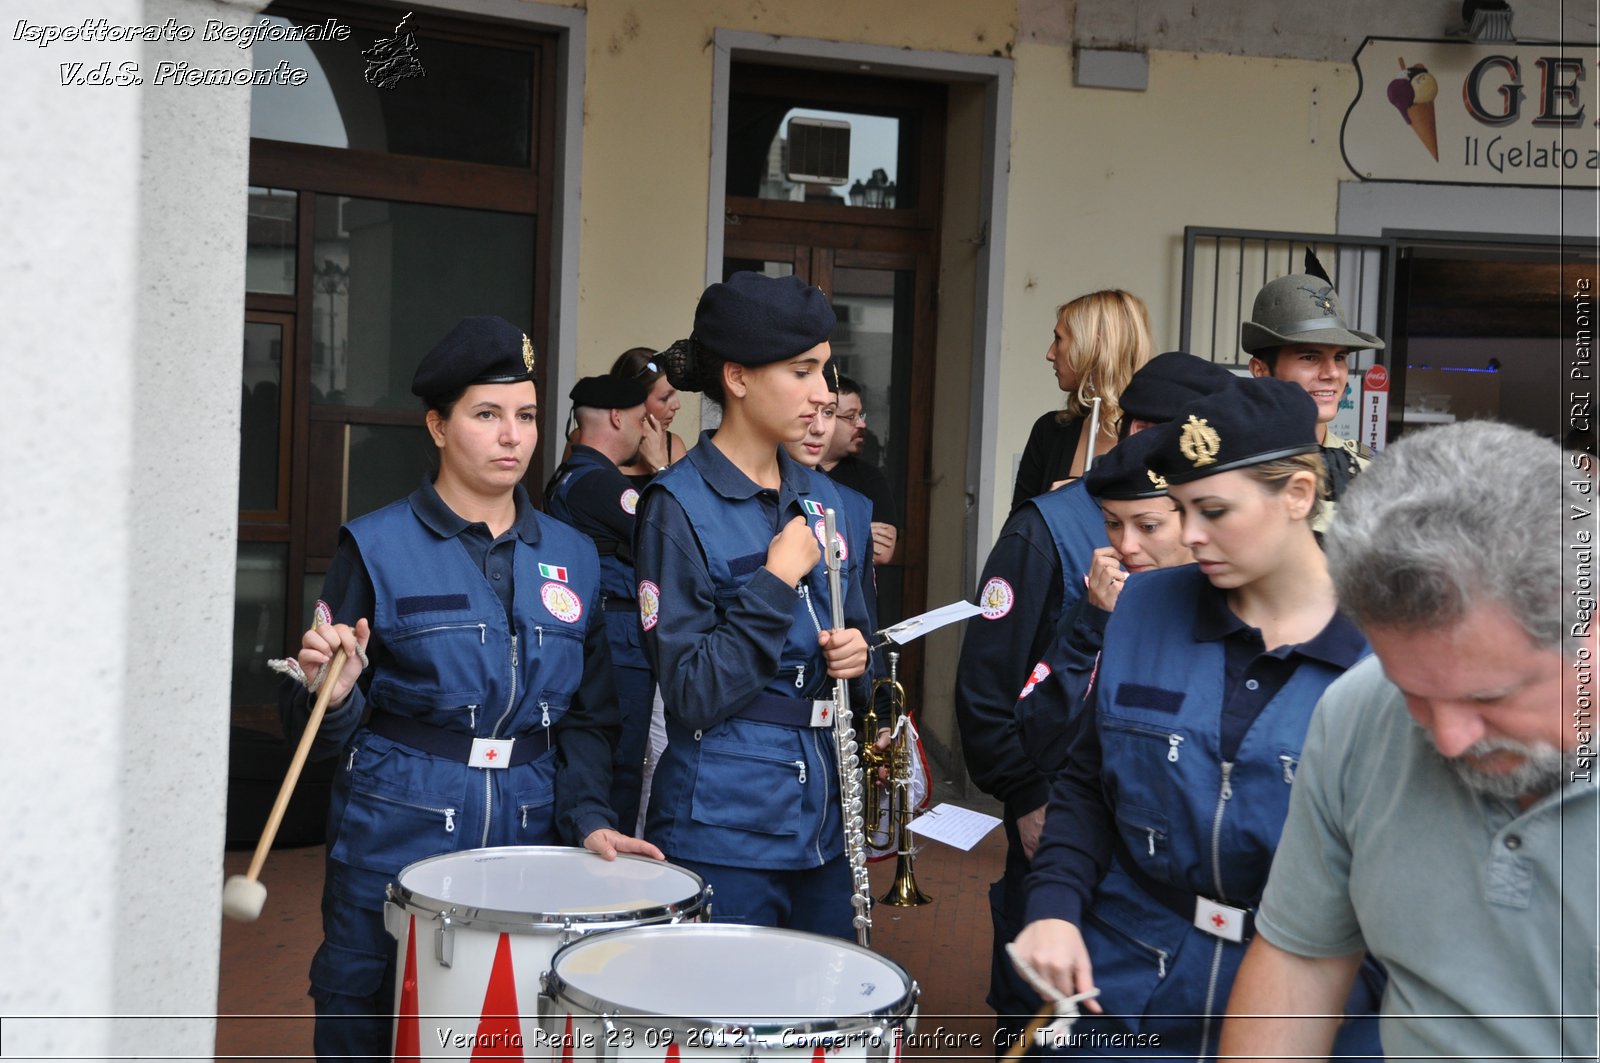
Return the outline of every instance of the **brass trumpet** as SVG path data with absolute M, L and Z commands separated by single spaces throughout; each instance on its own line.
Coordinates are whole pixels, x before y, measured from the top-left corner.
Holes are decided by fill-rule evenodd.
M 899 652 L 888 651 L 889 676 L 874 681 L 868 699 L 861 732 L 866 738 L 866 749 L 862 757 L 867 789 L 865 833 L 870 846 L 883 851 L 893 845 L 897 858 L 895 877 L 890 889 L 881 899 L 881 903 L 903 907 L 923 905 L 933 900 L 919 889 L 914 879 L 914 853 L 909 825 L 913 815 L 913 768 L 915 731 L 903 686 L 898 681 Z M 886 688 L 891 735 L 887 749 L 877 748 L 878 721 L 877 707 L 879 688 Z M 880 768 L 887 768 L 887 781 L 879 781 Z

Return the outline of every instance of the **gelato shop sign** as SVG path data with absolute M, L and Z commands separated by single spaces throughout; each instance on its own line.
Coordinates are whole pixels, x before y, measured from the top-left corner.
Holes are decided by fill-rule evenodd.
M 1364 180 L 1538 186 L 1593 186 L 1600 173 L 1600 69 L 1600 45 L 1473 43 L 1367 37 L 1354 58 L 1360 87 L 1345 117 L 1340 142 L 1347 166 Z

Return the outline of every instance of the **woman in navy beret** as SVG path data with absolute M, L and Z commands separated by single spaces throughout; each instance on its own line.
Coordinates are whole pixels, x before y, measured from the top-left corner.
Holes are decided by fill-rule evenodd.
M 313 755 L 339 755 L 330 810 L 323 904 L 324 941 L 312 961 L 310 980 L 317 1016 L 314 1041 L 319 1059 L 389 1058 L 396 979 L 396 943 L 384 927 L 385 888 L 409 864 L 442 853 L 500 845 L 584 845 L 609 859 L 624 851 L 661 858 L 658 848 L 622 833 L 607 796 L 620 720 L 602 614 L 599 558 L 590 538 L 534 509 L 522 485 L 538 437 L 533 346 L 521 330 L 496 316 L 463 319 L 422 361 L 413 379 L 440 468 L 405 498 L 346 524 L 325 580 L 316 620 L 305 634 L 281 703 L 286 732 L 293 736 L 306 726 L 311 689 L 329 681 L 334 689 Z M 338 676 L 321 674 L 341 648 L 348 657 Z
M 796 279 L 742 272 L 706 290 L 697 308 L 693 335 L 660 355 L 674 387 L 703 392 L 722 408 L 722 422 L 646 488 L 639 505 L 635 555 L 644 639 L 661 686 L 668 740 L 653 779 L 645 832 L 673 861 L 699 873 L 714 887 L 717 921 L 792 928 L 845 937 L 853 936 L 852 873 L 846 860 L 832 700 L 837 679 L 856 680 L 859 700 L 868 663 L 867 614 L 855 562 L 841 564 L 844 628 L 835 630 L 821 542 L 824 510 L 835 509 L 846 552 L 862 542 L 832 481 L 794 461 L 783 448 L 802 439 L 832 396 L 825 380 L 834 315 L 823 292 Z
M 1021 962 L 1068 995 L 1099 989 L 1064 1049 L 1073 1054 L 1205 1059 L 1215 1055 L 1222 1017 L 1285 818 L 1299 752 L 1315 705 L 1326 686 L 1369 652 L 1365 639 L 1339 610 L 1324 556 L 1312 531 L 1324 471 L 1316 442 L 1316 405 L 1301 387 L 1259 378 L 1196 401 L 1159 429 L 1146 461 L 1182 515 L 1182 538 L 1197 564 L 1145 573 L 1120 588 L 1085 709 L 1070 727 L 1065 765 L 1052 786 L 1043 836 L 1028 879 L 1027 926 L 1014 945 Z M 1367 1016 L 1344 1025 L 1336 1052 L 1340 1058 L 1379 1055 L 1371 982 L 1358 981 L 1349 1014 Z

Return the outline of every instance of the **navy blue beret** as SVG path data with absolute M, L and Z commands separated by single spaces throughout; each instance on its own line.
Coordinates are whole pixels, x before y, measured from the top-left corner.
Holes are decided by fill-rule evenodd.
M 1167 492 L 1166 481 L 1150 471 L 1147 466 L 1149 455 L 1160 442 L 1160 433 L 1154 429 L 1148 429 L 1121 441 L 1107 454 L 1097 459 L 1089 472 L 1084 476 L 1085 488 L 1096 500 L 1130 500 L 1164 496 Z
M 1182 351 L 1172 351 L 1158 355 L 1136 371 L 1119 397 L 1119 403 L 1126 417 L 1157 423 L 1170 422 L 1188 402 L 1229 387 L 1240 378 L 1218 364 Z
M 605 375 L 582 378 L 574 385 L 569 394 L 574 407 L 586 407 L 600 409 L 628 409 L 645 404 L 648 394 L 647 389 L 635 379 Z
M 696 310 L 693 338 L 698 345 L 726 361 L 752 366 L 762 365 L 797 356 L 827 340 L 837 320 L 824 293 L 794 276 L 774 277 L 742 270 L 733 274 L 727 282 L 710 285 L 702 295 Z
M 1239 379 L 1232 387 L 1190 403 L 1170 422 L 1141 434 L 1157 434 L 1149 459 L 1149 468 L 1172 484 L 1185 483 L 1223 472 L 1318 450 L 1316 403 L 1300 385 L 1271 378 Z
M 422 360 L 413 376 L 412 393 L 426 401 L 444 399 L 473 384 L 490 383 L 511 383 L 534 379 L 535 353 L 531 340 L 519 329 L 499 316 L 482 315 L 463 318 Z

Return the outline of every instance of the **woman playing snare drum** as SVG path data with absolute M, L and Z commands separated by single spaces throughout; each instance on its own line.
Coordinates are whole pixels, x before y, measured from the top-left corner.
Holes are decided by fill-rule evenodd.
M 498 317 L 467 317 L 424 358 L 413 380 L 440 463 L 438 475 L 404 499 L 347 524 L 327 575 L 317 623 L 303 636 L 297 668 L 315 682 L 337 650 L 346 651 L 316 748 L 340 756 L 330 809 L 323 914 L 324 941 L 311 964 L 316 1050 L 320 1058 L 376 1058 L 389 1056 L 396 949 L 382 922 L 385 887 L 406 865 L 440 853 L 496 845 L 580 844 L 609 858 L 622 851 L 661 857 L 653 845 L 621 834 L 607 800 L 611 751 L 620 726 L 604 628 L 599 622 L 599 562 L 590 539 L 534 510 L 521 483 L 537 440 L 532 346 L 522 332 Z M 291 684 L 283 705 L 287 732 L 303 728 L 310 699 L 304 685 Z

